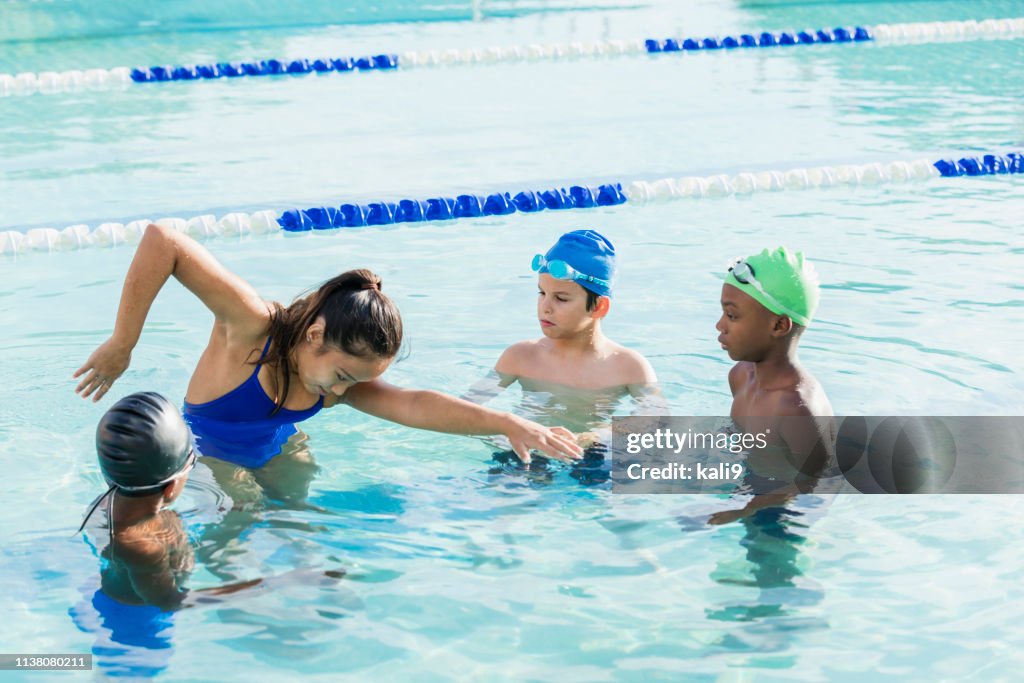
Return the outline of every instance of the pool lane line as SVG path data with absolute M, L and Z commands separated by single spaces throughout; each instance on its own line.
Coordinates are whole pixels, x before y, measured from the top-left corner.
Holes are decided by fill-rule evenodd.
M 230 213 L 220 219 L 213 215 L 184 218 L 143 219 L 124 224 L 109 222 L 92 229 L 83 223 L 59 230 L 52 228 L 0 232 L 0 255 L 15 255 L 32 251 L 62 251 L 138 243 L 148 223 L 157 222 L 201 240 L 278 232 L 299 233 L 412 223 L 434 222 L 502 215 L 672 201 L 750 196 L 757 193 L 895 184 L 965 176 L 1024 175 L 1024 155 L 1020 152 L 954 158 L 846 165 L 675 178 L 596 185 L 574 185 L 544 189 L 494 193 L 487 195 L 463 194 L 452 197 L 408 198 L 397 201 L 354 203 L 277 211 L 268 209 L 252 213 Z
M 1024 18 L 890 24 L 796 31 L 747 33 L 723 36 L 560 43 L 460 49 L 409 51 L 403 53 L 334 58 L 270 59 L 255 61 L 98 69 L 0 74 L 0 96 L 60 93 L 92 89 L 125 88 L 149 83 L 246 78 L 263 76 L 343 73 L 510 62 L 532 62 L 626 55 L 674 53 L 679 54 L 740 49 L 754 49 L 820 44 L 875 42 L 880 44 L 917 43 L 987 39 L 1011 39 L 1024 36 Z

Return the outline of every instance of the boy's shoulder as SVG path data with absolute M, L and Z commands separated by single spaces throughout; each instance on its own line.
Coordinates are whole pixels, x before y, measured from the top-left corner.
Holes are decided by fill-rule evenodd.
M 803 367 L 798 367 L 796 381 L 790 385 L 782 387 L 775 391 L 771 392 L 772 408 L 772 413 L 781 417 L 791 416 L 796 417 L 829 416 L 833 414 L 832 407 L 822 386 L 814 376 Z
M 118 558 L 122 561 L 134 567 L 140 568 L 151 567 L 162 567 L 166 562 L 168 551 L 166 544 L 151 530 L 137 526 L 114 534 L 114 541 Z
M 739 362 L 730 370 L 729 381 L 735 401 L 739 401 L 744 404 L 745 411 L 752 415 L 787 417 L 803 417 L 832 415 L 832 408 L 822 386 L 812 374 L 801 369 L 795 382 L 766 391 L 746 391 L 754 376 L 754 364 L 749 362 Z
M 755 375 L 755 364 L 747 361 L 739 361 L 730 369 L 728 377 L 730 388 L 734 397 L 734 409 L 738 402 L 742 412 L 753 415 L 796 416 L 830 415 L 832 410 L 824 390 L 816 378 L 804 369 L 799 370 L 796 380 L 791 384 L 776 387 L 767 391 L 755 391 L 751 385 Z
M 770 395 L 770 411 L 772 415 L 780 417 L 808 417 L 813 415 L 811 403 L 808 399 L 807 393 L 801 385 L 775 390 Z
M 657 381 L 655 372 L 650 363 L 642 353 L 614 342 L 609 341 L 612 351 L 607 358 L 614 364 L 616 372 L 622 379 L 621 384 L 636 384 L 653 383 Z
M 754 363 L 746 361 L 738 361 L 730 370 L 728 376 L 728 381 L 733 395 L 735 395 L 740 387 L 751 379 L 754 372 Z
M 799 384 L 791 390 L 781 399 L 780 410 L 790 411 L 782 414 L 804 416 L 830 416 L 834 414 L 832 406 L 822 385 L 813 375 L 805 370 L 801 370 Z
M 165 564 L 170 553 L 180 550 L 180 546 L 187 545 L 188 539 L 180 518 L 177 514 L 169 510 L 162 510 L 158 515 L 114 532 L 114 540 L 118 557 L 137 567 L 160 566 Z
M 505 349 L 497 361 L 495 368 L 498 372 L 511 375 L 520 375 L 522 367 L 535 359 L 542 350 L 541 345 L 542 339 L 535 339 L 516 342 Z

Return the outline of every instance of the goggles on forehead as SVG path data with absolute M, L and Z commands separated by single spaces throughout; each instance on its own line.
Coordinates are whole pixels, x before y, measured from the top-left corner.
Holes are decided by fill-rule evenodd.
M 803 320 L 805 316 L 802 316 L 780 302 L 776 298 L 766 291 L 762 284 L 757 280 L 754 268 L 742 258 L 737 258 L 728 264 L 728 270 L 740 284 L 753 286 L 763 298 L 765 303 L 776 308 L 773 312 L 790 317 L 793 321 Z
M 547 260 L 543 254 L 536 254 L 533 259 L 531 267 L 534 272 L 541 272 L 543 268 L 553 277 L 560 280 L 567 280 L 593 283 L 601 287 L 610 288 L 610 281 L 584 274 L 578 271 L 561 259 Z

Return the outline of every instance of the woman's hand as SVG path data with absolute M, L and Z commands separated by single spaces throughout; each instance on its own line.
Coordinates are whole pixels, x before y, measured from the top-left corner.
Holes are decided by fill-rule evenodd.
M 86 399 L 92 394 L 94 403 L 99 401 L 107 392 L 115 380 L 123 374 L 129 365 L 131 356 L 131 347 L 112 337 L 94 351 L 85 363 L 74 373 L 73 379 L 85 375 L 74 391 Z
M 581 458 L 582 450 L 576 443 L 575 435 L 563 427 L 549 428 L 508 413 L 508 425 L 503 432 L 509 440 L 514 451 L 522 462 L 527 464 L 531 462 L 530 450 L 536 449 L 553 458 L 566 462 L 575 462 Z

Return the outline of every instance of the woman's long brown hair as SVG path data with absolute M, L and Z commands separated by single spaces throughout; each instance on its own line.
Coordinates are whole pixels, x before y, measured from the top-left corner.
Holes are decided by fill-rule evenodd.
M 402 320 L 397 307 L 381 290 L 382 281 L 377 275 L 365 268 L 345 272 L 325 282 L 314 292 L 298 299 L 287 307 L 274 303 L 268 333 L 271 340 L 267 354 L 255 364 L 272 366 L 283 379 L 271 416 L 281 410 L 288 396 L 292 371 L 291 353 L 301 342 L 309 326 L 323 315 L 325 323 L 323 343 L 334 346 L 352 355 L 364 358 L 373 356 L 386 359 L 394 358 L 400 352 L 403 336 Z

